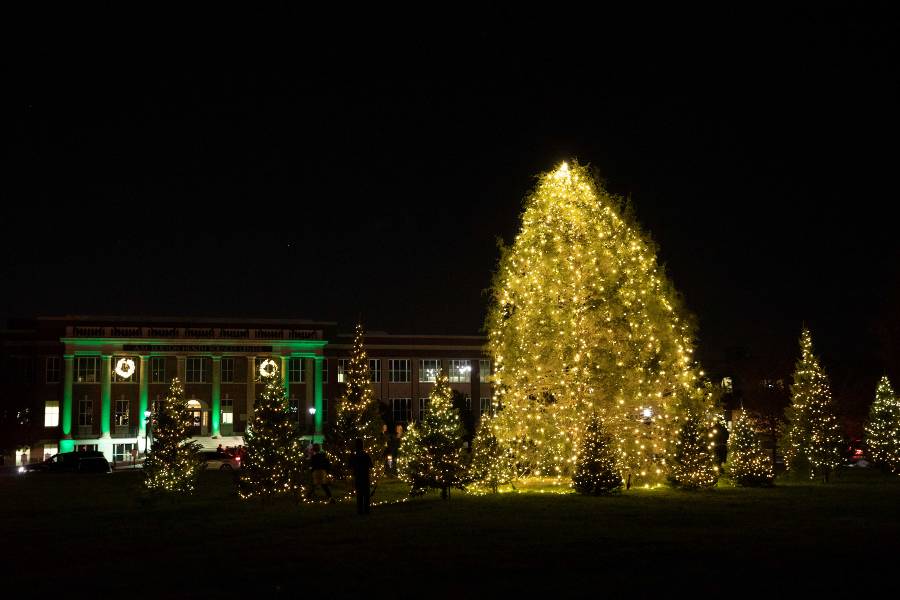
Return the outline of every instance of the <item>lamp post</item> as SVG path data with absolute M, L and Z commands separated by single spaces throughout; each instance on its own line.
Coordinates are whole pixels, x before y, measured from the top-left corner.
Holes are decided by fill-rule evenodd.
M 315 420 L 316 408 L 312 405 L 308 410 L 311 417 L 311 438 L 315 444 Z
M 147 427 L 146 427 L 145 450 L 145 456 L 148 454 L 152 440 L 152 412 L 149 410 L 147 410 L 143 413 L 145 418 Z

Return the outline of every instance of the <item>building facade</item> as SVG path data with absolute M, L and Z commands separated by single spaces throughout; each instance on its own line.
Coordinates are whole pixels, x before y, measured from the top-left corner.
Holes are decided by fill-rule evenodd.
M 134 450 L 142 454 L 153 441 L 147 417 L 165 397 L 171 380 L 177 376 L 183 383 L 194 422 L 193 436 L 205 447 L 239 445 L 263 386 L 259 369 L 270 359 L 277 367 L 299 425 L 312 438 L 321 439 L 344 390 L 344 373 L 352 348 L 352 335 L 339 332 L 336 323 L 304 320 L 135 318 L 71 316 L 13 320 L 2 334 L 2 383 L 0 409 L 20 423 L 19 431 L 25 433 L 14 456 L 6 456 L 6 464 L 38 461 L 58 452 L 86 449 L 101 450 L 110 461 L 129 461 Z M 387 427 L 406 426 L 423 415 L 437 371 L 448 372 L 452 387 L 465 398 L 467 407 L 476 418 L 491 409 L 490 362 L 485 350 L 486 338 L 477 336 L 404 335 L 373 332 L 365 337 L 373 393 L 381 404 Z

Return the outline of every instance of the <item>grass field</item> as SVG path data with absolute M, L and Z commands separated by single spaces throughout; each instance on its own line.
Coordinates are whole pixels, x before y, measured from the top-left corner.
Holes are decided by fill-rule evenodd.
M 694 493 L 666 489 L 638 490 L 607 499 L 531 491 L 484 497 L 457 493 L 446 503 L 435 495 L 377 506 L 368 517 L 356 516 L 354 503 L 295 506 L 287 501 L 244 502 L 234 497 L 229 474 L 206 472 L 199 493 L 181 502 L 142 506 L 139 471 L 102 476 L 31 475 L 0 478 L 0 528 L 4 589 L 21 588 L 37 599 L 58 592 L 77 597 L 117 593 L 158 598 L 206 596 L 236 597 L 257 591 L 259 596 L 339 598 L 358 592 L 377 597 L 481 597 L 486 595 L 601 596 L 614 590 L 638 597 L 690 590 L 744 595 L 818 591 L 831 598 L 879 589 L 897 593 L 896 575 L 900 570 L 900 480 L 888 479 L 872 471 L 844 471 L 829 484 L 785 484 L 762 490 L 725 487 Z M 403 499 L 404 487 L 395 481 L 382 485 L 374 499 L 384 501 Z

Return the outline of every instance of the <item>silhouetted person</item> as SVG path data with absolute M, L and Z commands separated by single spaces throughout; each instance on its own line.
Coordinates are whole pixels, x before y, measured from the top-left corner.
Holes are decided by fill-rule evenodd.
M 310 495 L 314 495 L 317 487 L 321 487 L 329 500 L 333 502 L 332 495 L 326 481 L 326 476 L 330 469 L 330 463 L 325 453 L 321 451 L 321 446 L 317 443 L 313 445 L 313 453 L 310 460 L 310 465 L 312 473 L 312 479 L 313 483 Z
M 370 490 L 370 472 L 373 467 L 370 455 L 364 451 L 362 438 L 355 439 L 355 452 L 350 462 L 353 473 L 355 489 L 357 498 L 358 514 L 369 514 Z

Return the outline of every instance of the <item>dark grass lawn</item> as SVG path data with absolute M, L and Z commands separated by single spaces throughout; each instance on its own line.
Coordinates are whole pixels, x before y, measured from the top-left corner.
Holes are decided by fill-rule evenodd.
M 777 597 L 788 591 L 818 591 L 831 598 L 877 589 L 900 594 L 900 482 L 871 471 L 844 471 L 830 484 L 783 484 L 767 490 L 725 488 L 693 493 L 668 490 L 638 490 L 607 499 L 534 492 L 477 497 L 456 492 L 448 503 L 434 496 L 375 507 L 368 518 L 356 516 L 354 503 L 294 506 L 289 502 L 244 502 L 234 497 L 229 474 L 206 473 L 197 496 L 180 502 L 141 506 L 139 471 L 102 476 L 36 475 L 0 477 L 0 520 L 2 588 L 28 590 L 28 597 L 41 598 L 58 591 L 76 597 L 115 593 L 157 598 L 196 596 L 239 597 L 256 590 L 259 596 L 338 598 L 358 591 L 375 597 L 521 595 L 602 596 L 613 589 L 637 596 L 686 590 L 744 595 L 766 593 Z M 375 501 L 401 498 L 405 489 L 397 482 L 389 482 L 376 493 Z

